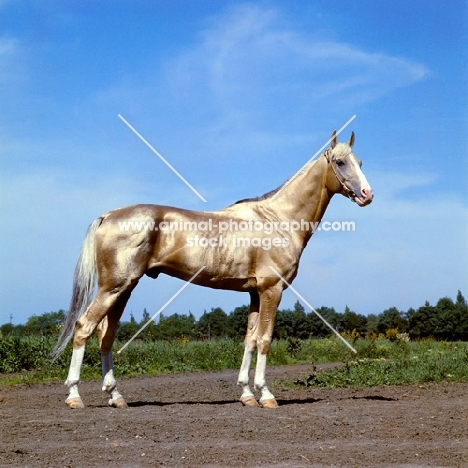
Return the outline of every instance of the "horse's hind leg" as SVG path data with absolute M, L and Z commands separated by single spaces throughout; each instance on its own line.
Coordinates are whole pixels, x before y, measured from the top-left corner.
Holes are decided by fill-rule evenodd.
M 115 337 L 119 321 L 129 297 L 130 297 L 130 292 L 127 294 L 123 295 L 113 308 L 104 318 L 97 327 L 97 333 L 99 341 L 101 353 L 102 371 L 102 391 L 109 393 L 110 397 L 108 404 L 113 407 L 120 408 L 128 407 L 125 401 L 116 388 L 116 381 L 114 376 L 113 365 L 112 347 Z
M 75 325 L 75 332 L 73 340 L 73 350 L 71 362 L 67 379 L 65 383 L 69 389 L 69 394 L 66 400 L 67 405 L 71 408 L 83 408 L 84 406 L 78 391 L 78 385 L 84 354 L 86 342 L 95 330 L 98 325 L 115 306 L 121 304 L 121 298 L 123 303 L 122 310 L 138 280 L 133 281 L 128 281 L 123 285 L 117 288 L 112 289 L 110 292 L 99 289 L 96 296 L 87 309 L 83 316 L 78 319 Z
M 73 348 L 72 356 L 67 379 L 64 384 L 68 387 L 68 396 L 66 400 L 67 405 L 71 408 L 84 408 L 84 405 L 78 391 L 78 386 L 81 368 L 85 349 L 84 345 L 78 348 Z

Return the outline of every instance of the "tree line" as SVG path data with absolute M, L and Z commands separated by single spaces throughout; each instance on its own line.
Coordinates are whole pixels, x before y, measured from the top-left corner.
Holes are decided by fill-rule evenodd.
M 337 331 L 353 333 L 363 336 L 369 332 L 387 334 L 389 330 L 400 333 L 407 333 L 412 340 L 430 337 L 441 340 L 457 340 L 468 341 L 468 304 L 459 290 L 455 301 L 447 297 L 441 298 L 434 307 L 427 302 L 417 309 L 410 308 L 406 311 L 401 311 L 394 307 L 387 309 L 379 314 L 362 315 L 352 311 L 347 306 L 343 312 L 338 312 L 333 308 L 321 307 L 317 310 Z M 137 338 L 141 340 L 169 340 L 178 339 L 187 340 L 210 339 L 226 337 L 242 339 L 245 335 L 249 306 L 245 305 L 236 308 L 228 314 L 218 307 L 205 311 L 197 321 L 192 313 L 186 314 L 160 315 L 158 323 L 151 322 Z M 274 338 L 290 338 L 305 339 L 313 337 L 328 337 L 333 333 L 314 312 L 307 313 L 301 303 L 297 301 L 292 309 L 277 310 Z M 60 310 L 30 317 L 24 325 L 3 324 L 0 328 L 0 336 L 38 335 L 51 336 L 58 335 L 67 312 Z M 117 332 L 117 339 L 127 341 L 150 319 L 150 315 L 145 308 L 141 320 L 137 321 L 132 314 L 129 321 L 120 322 Z

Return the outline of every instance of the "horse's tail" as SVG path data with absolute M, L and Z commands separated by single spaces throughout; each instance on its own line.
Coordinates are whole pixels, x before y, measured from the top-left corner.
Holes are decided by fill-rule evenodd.
M 57 343 L 54 348 L 51 355 L 52 359 L 56 359 L 61 354 L 73 335 L 75 323 L 85 312 L 93 296 L 97 274 L 95 254 L 95 233 L 104 218 L 100 217 L 95 220 L 89 227 L 81 248 L 80 254 L 75 269 L 74 275 L 72 296 L 68 313 L 67 315 Z

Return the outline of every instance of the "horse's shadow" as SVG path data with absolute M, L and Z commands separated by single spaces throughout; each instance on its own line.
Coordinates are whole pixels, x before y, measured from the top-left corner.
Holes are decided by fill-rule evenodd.
M 128 402 L 128 407 L 133 408 L 148 406 L 155 406 L 160 407 L 176 405 L 188 405 L 186 406 L 195 405 L 227 405 L 238 404 L 239 400 L 231 399 L 233 400 L 225 400 L 203 401 L 172 401 L 168 402 L 156 401 L 140 401 Z M 307 398 L 303 399 L 293 399 L 287 400 L 277 399 L 278 405 L 283 406 L 298 404 L 316 403 L 325 400 L 320 398 Z
M 181 400 L 175 401 L 139 401 L 127 402 L 128 408 L 151 407 L 161 407 L 177 405 L 183 405 L 187 406 L 198 405 L 217 405 L 221 406 L 228 405 L 236 405 L 240 403 L 240 401 L 236 399 L 228 399 L 230 400 L 194 401 Z M 312 404 L 327 400 L 327 398 L 312 398 L 283 399 L 277 399 L 278 405 L 280 406 Z M 353 395 L 353 396 L 343 398 L 339 398 L 339 400 L 354 400 L 359 399 L 381 401 L 398 401 L 398 398 L 386 397 L 379 395 L 375 395 L 357 396 Z M 108 407 L 105 405 L 94 405 L 94 407 Z
M 179 405 L 225 405 L 232 404 L 236 402 L 235 400 L 219 400 L 215 401 L 166 401 L 168 402 L 160 401 L 141 401 L 127 402 L 128 407 L 133 407 L 156 406 L 162 407 L 166 406 Z

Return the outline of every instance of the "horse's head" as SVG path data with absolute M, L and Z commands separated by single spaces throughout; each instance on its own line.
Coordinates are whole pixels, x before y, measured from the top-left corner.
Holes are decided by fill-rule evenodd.
M 327 181 L 327 188 L 334 193 L 340 193 L 349 198 L 360 206 L 365 206 L 371 203 L 373 198 L 373 192 L 364 174 L 361 169 L 361 162 L 352 151 L 355 138 L 353 131 L 348 143 L 338 143 L 336 131 L 333 131 L 331 141 L 331 149 L 325 153 L 328 162 Z

